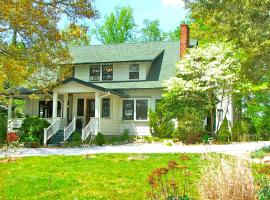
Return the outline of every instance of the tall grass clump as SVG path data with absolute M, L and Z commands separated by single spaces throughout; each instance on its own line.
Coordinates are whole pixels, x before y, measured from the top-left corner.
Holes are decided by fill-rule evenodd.
M 215 157 L 210 159 L 210 164 L 202 169 L 202 176 L 200 181 L 199 188 L 201 195 L 202 200 L 256 200 L 256 193 L 254 185 L 254 180 L 252 174 L 252 170 L 250 164 L 246 161 L 239 159 L 225 157 L 218 157 L 220 158 Z

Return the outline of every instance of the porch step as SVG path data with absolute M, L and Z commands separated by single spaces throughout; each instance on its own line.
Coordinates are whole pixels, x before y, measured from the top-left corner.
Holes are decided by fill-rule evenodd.
M 59 131 L 48 140 L 48 146 L 61 146 L 61 142 L 65 141 L 64 140 L 64 132 L 65 131 L 61 130 Z

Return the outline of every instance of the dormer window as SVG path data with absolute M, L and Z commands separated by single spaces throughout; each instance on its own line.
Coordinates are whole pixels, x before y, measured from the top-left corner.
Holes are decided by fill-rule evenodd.
M 139 79 L 139 64 L 131 64 L 129 70 L 129 79 Z
M 100 65 L 92 65 L 90 68 L 90 81 L 100 81 Z
M 102 65 L 102 80 L 113 80 L 113 66 L 111 65 Z

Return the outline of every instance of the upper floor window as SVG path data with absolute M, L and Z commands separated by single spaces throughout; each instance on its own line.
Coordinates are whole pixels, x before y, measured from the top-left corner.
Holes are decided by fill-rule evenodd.
M 111 65 L 102 65 L 102 80 L 113 80 L 113 66 Z
M 94 65 L 90 66 L 90 81 L 100 81 L 100 66 L 98 65 Z
M 131 64 L 129 70 L 129 79 L 139 79 L 139 64 Z

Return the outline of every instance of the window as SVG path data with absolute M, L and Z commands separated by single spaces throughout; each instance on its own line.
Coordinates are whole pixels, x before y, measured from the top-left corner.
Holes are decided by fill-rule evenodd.
M 45 101 L 39 101 L 39 117 L 41 118 L 45 118 L 46 117 L 45 114 L 46 105 Z
M 147 100 L 136 100 L 136 120 L 147 120 L 148 102 Z
M 126 120 L 133 120 L 134 118 L 134 100 L 124 100 L 123 103 L 123 119 Z
M 123 103 L 123 119 L 126 120 L 147 120 L 148 108 L 148 100 L 144 99 L 139 99 L 137 100 L 124 100 Z M 135 105 L 137 106 L 134 106 Z
M 110 117 L 110 99 L 109 98 L 106 98 L 102 99 L 102 117 Z
M 77 102 L 77 116 L 84 116 L 84 99 L 78 99 Z
M 129 73 L 129 79 L 139 79 L 139 64 L 132 64 L 131 66 L 130 64 Z
M 94 65 L 90 66 L 90 81 L 100 81 L 100 66 L 98 65 Z
M 113 80 L 113 66 L 111 65 L 102 65 L 102 80 Z

